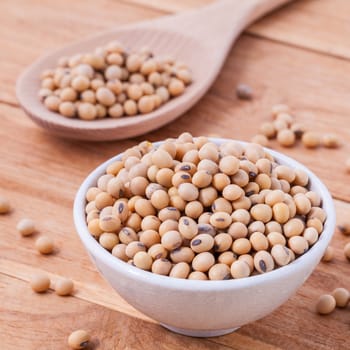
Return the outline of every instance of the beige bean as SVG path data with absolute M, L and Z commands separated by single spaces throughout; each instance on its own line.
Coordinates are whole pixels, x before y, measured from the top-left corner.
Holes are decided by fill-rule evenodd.
M 251 272 L 249 267 L 248 264 L 243 261 L 241 261 L 237 260 L 232 263 L 230 270 L 231 274 L 234 279 L 244 278 L 249 276 Z
M 198 228 L 197 224 L 192 218 L 184 216 L 182 216 L 179 221 L 178 227 L 179 231 L 183 237 L 187 239 L 191 239 L 195 237 L 196 236 L 198 232 Z
M 286 223 L 289 219 L 290 216 L 289 209 L 288 205 L 282 202 L 281 202 L 273 205 L 272 212 L 273 210 L 273 217 L 278 223 L 282 224 Z
M 228 233 L 233 239 L 244 238 L 248 235 L 248 230 L 245 224 L 240 222 L 235 222 L 231 224 L 228 230 Z
M 189 274 L 188 279 L 191 280 L 208 280 L 208 278 L 206 274 L 202 272 L 198 271 L 193 271 Z
M 323 263 L 324 262 L 328 262 L 332 260 L 334 256 L 334 249 L 330 246 L 329 245 L 326 249 L 326 250 L 322 258 Z
M 271 250 L 271 254 L 274 260 L 278 266 L 283 266 L 287 265 L 290 261 L 290 256 L 288 248 L 284 245 L 280 244 L 276 244 L 275 246 L 274 244 Z
M 271 220 L 272 216 L 272 211 L 271 207 L 265 204 L 257 204 L 252 207 L 250 211 L 251 216 L 256 220 L 266 223 Z
M 144 270 L 150 270 L 152 266 L 153 260 L 151 256 L 146 252 L 142 251 L 140 251 L 136 253 L 133 259 L 133 262 L 135 266 Z
M 292 251 L 296 254 L 300 255 L 304 253 L 308 250 L 309 246 L 308 241 L 302 236 L 294 236 L 288 239 L 288 245 Z
M 161 238 L 161 243 L 166 249 L 171 250 L 178 248 L 181 246 L 183 239 L 181 235 L 178 231 L 167 231 Z
M 250 235 L 249 239 L 252 247 L 255 251 L 267 250 L 269 246 L 269 244 L 268 240 L 264 234 L 260 232 L 254 232 L 254 233 Z
M 266 252 L 268 251 L 261 250 L 254 255 L 254 265 L 256 270 L 260 273 L 265 273 L 273 270 L 274 268 L 274 261 L 270 253 Z
M 44 273 L 40 273 L 35 275 L 30 278 L 30 286 L 32 289 L 34 291 L 38 293 L 42 293 L 47 291 L 50 287 L 50 281 L 49 277 L 45 274 Z
M 267 238 L 271 247 L 278 244 L 285 246 L 286 244 L 286 239 L 282 233 L 278 232 L 270 232 L 267 236 Z
M 215 212 L 210 218 L 210 224 L 216 228 L 220 229 L 224 229 L 228 227 L 229 227 L 232 222 L 232 218 L 231 217 L 228 213 L 224 212 Z
M 249 253 L 251 249 L 251 245 L 250 241 L 246 238 L 239 238 L 233 241 L 232 250 L 235 254 L 241 255 Z
M 195 256 L 192 262 L 192 267 L 195 271 L 206 272 L 215 264 L 215 260 L 214 255 L 208 252 L 201 252 Z
M 283 231 L 286 237 L 298 236 L 299 235 L 304 231 L 305 225 L 303 221 L 297 218 L 293 218 L 283 225 Z
M 190 245 L 192 250 L 196 253 L 200 253 L 204 252 L 209 251 L 213 248 L 214 244 L 214 239 L 211 235 L 207 234 L 199 234 L 192 239 Z
M 180 262 L 176 264 L 172 267 L 172 268 L 169 275 L 171 277 L 185 279 L 187 278 L 191 270 L 190 266 L 188 263 L 184 262 Z
M 230 267 L 231 266 L 233 262 L 237 260 L 237 255 L 235 254 L 231 251 L 224 251 L 226 252 L 222 252 L 218 257 L 218 259 L 217 259 L 219 263 L 223 263 Z
M 220 233 L 214 236 L 214 246 L 215 252 L 224 252 L 230 249 L 232 245 L 233 240 L 231 235 L 227 233 Z
M 160 258 L 155 260 L 154 261 L 152 264 L 151 271 L 154 273 L 161 275 L 165 275 L 165 276 L 169 275 L 171 268 L 172 270 L 172 265 L 170 261 L 164 258 Z
M 172 262 L 177 263 L 182 262 L 191 263 L 195 255 L 193 251 L 190 247 L 186 247 L 182 246 L 183 247 L 180 247 L 171 251 L 170 256 Z
M 60 296 L 67 296 L 72 294 L 74 289 L 74 284 L 72 280 L 67 278 L 60 278 L 55 284 L 55 293 Z
M 332 295 L 334 298 L 336 302 L 336 306 L 341 308 L 345 308 L 349 303 L 350 297 L 350 293 L 347 289 L 343 288 L 335 288 L 337 289 L 333 290 Z
M 316 310 L 319 314 L 324 315 L 329 314 L 335 310 L 336 304 L 335 298 L 331 295 L 326 294 L 321 296 L 320 296 L 317 302 L 316 306 Z
M 210 280 L 226 280 L 231 278 L 231 272 L 229 267 L 225 264 L 220 263 L 214 265 L 209 269 L 208 274 Z

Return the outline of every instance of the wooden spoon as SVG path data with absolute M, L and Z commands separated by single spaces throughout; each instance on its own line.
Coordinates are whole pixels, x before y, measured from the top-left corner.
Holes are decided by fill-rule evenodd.
M 143 134 L 160 127 L 174 120 L 195 104 L 206 92 L 212 84 L 218 74 L 233 43 L 244 28 L 255 20 L 272 10 L 291 0 L 221 0 L 197 10 L 189 11 L 179 15 L 168 16 L 153 20 L 130 25 L 108 31 L 64 47 L 40 59 L 30 66 L 20 77 L 17 82 L 16 92 L 20 105 L 37 124 L 51 132 L 60 136 L 77 139 L 96 141 L 123 139 Z M 41 72 L 46 69 L 55 67 L 59 58 L 65 56 L 88 52 L 113 40 L 119 40 L 130 49 L 138 49 L 144 46 L 149 46 L 156 55 L 170 55 L 189 65 L 193 75 L 193 83 L 187 87 L 182 95 L 171 100 L 156 110 L 148 114 L 116 119 L 108 118 L 92 121 L 87 121 L 66 118 L 56 113 L 48 111 L 39 99 L 38 94 L 40 83 L 39 77 Z

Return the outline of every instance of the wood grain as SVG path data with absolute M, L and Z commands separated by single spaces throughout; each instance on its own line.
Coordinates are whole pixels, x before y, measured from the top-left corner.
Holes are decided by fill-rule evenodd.
M 73 297 L 59 297 L 52 292 L 41 294 L 34 293 L 24 281 L 0 274 L 0 343 L 3 350 L 33 349 L 38 350 L 49 350 L 68 349 L 67 338 L 72 331 L 79 329 L 86 329 L 91 335 L 91 345 L 87 350 L 97 349 L 104 350 L 124 349 L 129 350 L 144 350 L 146 346 L 150 349 L 160 348 L 170 350 L 176 350 L 180 348 L 185 348 L 189 350 L 195 350 L 199 348 L 206 350 L 228 350 L 233 348 L 209 340 L 190 338 L 172 333 L 155 324 L 143 321 L 105 308 L 95 304 L 83 301 Z M 254 346 L 260 342 L 248 340 L 248 342 Z M 14 289 L 19 297 L 14 300 L 13 295 Z M 247 337 L 242 335 L 243 342 Z
M 198 6 L 211 0 L 167 1 L 149 0 L 153 8 L 130 1 L 104 0 L 101 7 L 91 0 L 70 2 L 65 0 L 59 2 L 32 0 L 0 1 L 0 19 L 2 27 L 0 58 L 0 102 L 0 129 L 0 193 L 9 197 L 14 209 L 9 215 L 0 215 L 0 348 L 6 350 L 22 349 L 31 350 L 65 349 L 67 335 L 74 329 L 85 328 L 91 332 L 96 349 L 219 349 L 272 349 L 344 349 L 348 348 L 349 310 L 336 310 L 331 316 L 321 317 L 314 313 L 314 303 L 318 296 L 340 286 L 350 289 L 349 263 L 344 256 L 341 248 L 350 239 L 337 232 L 331 244 L 335 250 L 335 260 L 329 264 L 321 263 L 310 278 L 292 299 L 266 318 L 245 326 L 233 334 L 211 339 L 195 339 L 176 335 L 151 322 L 124 302 L 100 276 L 90 261 L 74 231 L 72 220 L 72 203 L 76 190 L 89 171 L 106 159 L 144 139 L 153 141 L 176 135 L 187 130 L 196 135 L 204 134 L 248 140 L 257 132 L 259 123 L 270 118 L 269 111 L 272 104 L 285 101 L 291 105 L 298 120 L 322 132 L 335 131 L 343 138 L 343 147 L 338 150 L 306 150 L 301 146 L 283 151 L 311 168 L 328 186 L 333 196 L 344 201 L 336 201 L 338 221 L 349 217 L 350 199 L 349 176 L 345 174 L 343 162 L 349 155 L 348 141 L 350 134 L 348 94 L 350 83 L 346 78 L 350 73 L 350 61 L 328 55 L 325 46 L 343 52 L 334 54 L 345 58 L 349 49 L 347 30 L 341 31 L 346 24 L 350 4 L 345 0 L 300 1 L 264 20 L 262 27 L 257 27 L 256 33 L 244 35 L 230 53 L 223 71 L 210 91 L 199 104 L 174 123 L 145 136 L 121 142 L 91 143 L 64 140 L 47 134 L 31 122 L 17 106 L 14 94 L 14 82 L 20 71 L 38 56 L 55 47 L 116 25 L 160 16 L 171 3 L 173 9 Z M 59 298 L 51 292 L 43 295 L 33 294 L 26 282 L 31 274 L 42 269 L 47 271 L 55 278 L 66 276 L 74 279 L 77 289 L 75 297 Z M 44 233 L 54 238 L 58 250 L 51 256 L 41 256 L 33 249 L 35 238 Z M 15 230 L 16 223 L 23 217 L 34 218 L 39 232 L 33 237 L 21 238 Z M 237 100 L 234 91 L 239 81 L 253 86 L 255 98 L 250 102 Z M 272 143 L 273 149 L 282 150 L 276 144 Z
M 350 58 L 350 28 L 348 24 L 348 18 L 347 14 L 348 4 L 348 0 L 297 0 L 287 5 L 274 14 L 268 16 L 246 29 L 246 33 L 256 36 L 318 52 L 325 54 L 347 59 Z M 183 0 L 174 1 L 170 0 L 120 0 L 124 3 L 140 5 L 144 8 L 160 9 L 165 13 L 181 12 L 208 4 L 216 0 L 193 0 L 189 1 Z
M 148 322 L 155 323 L 155 321 L 144 315 L 133 308 L 116 293 L 114 291 L 105 281 L 98 277 L 89 280 L 89 282 L 77 280 L 73 280 L 75 289 L 73 293 L 74 297 L 83 300 L 91 302 L 122 313 Z M 0 270 L 2 274 L 22 280 L 26 282 L 29 282 L 32 276 L 41 273 L 47 274 L 50 278 L 52 292 L 54 289 L 55 283 L 65 276 L 50 273 L 45 269 L 41 268 L 19 263 L 15 261 L 0 258 Z M 35 254 L 36 252 L 32 248 L 29 254 Z M 80 277 L 83 271 L 80 267 Z M 58 264 L 58 258 L 55 263 Z M 66 272 L 68 268 L 66 265 Z

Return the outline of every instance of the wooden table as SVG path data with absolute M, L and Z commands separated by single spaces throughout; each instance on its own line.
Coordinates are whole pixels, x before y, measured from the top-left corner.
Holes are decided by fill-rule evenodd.
M 256 133 L 259 123 L 269 119 L 269 110 L 274 103 L 284 102 L 291 105 L 298 120 L 320 131 L 332 131 L 340 135 L 345 144 L 338 150 L 307 150 L 301 146 L 283 151 L 310 167 L 328 186 L 334 198 L 339 220 L 350 215 L 350 177 L 344 171 L 344 160 L 349 156 L 350 116 L 349 94 L 350 88 L 350 29 L 349 20 L 350 2 L 346 0 L 311 0 L 297 1 L 274 13 L 248 28 L 231 51 L 223 70 L 214 85 L 200 103 L 175 122 L 146 136 L 121 142 L 93 143 L 64 140 L 45 133 L 30 121 L 19 107 L 14 93 L 15 81 L 20 72 L 36 58 L 54 48 L 107 28 L 200 6 L 212 0 L 112 0 L 96 1 L 2 0 L 0 4 L 1 42 L 0 99 L 0 192 L 10 198 L 14 208 L 11 214 L 0 217 L 0 346 L 1 350 L 22 349 L 67 349 L 66 340 L 72 330 L 83 328 L 91 332 L 95 349 L 156 349 L 349 349 L 349 310 L 338 310 L 325 318 L 314 313 L 315 298 L 340 286 L 350 288 L 350 266 L 342 251 L 346 238 L 336 231 L 332 244 L 336 254 L 334 262 L 321 264 L 294 297 L 266 318 L 245 326 L 230 335 L 206 339 L 196 339 L 170 333 L 126 304 L 100 276 L 90 261 L 74 230 L 72 219 L 72 204 L 75 192 L 87 173 L 101 162 L 145 138 L 152 141 L 174 136 L 187 130 L 196 135 L 216 135 L 248 140 Z M 33 294 L 27 282 L 32 273 L 44 270 L 50 272 L 53 278 L 68 276 L 75 280 L 76 290 L 74 297 L 61 298 L 51 292 L 41 295 Z M 15 231 L 16 222 L 23 217 L 31 217 L 37 222 L 39 232 L 54 237 L 58 250 L 53 256 L 40 256 L 33 248 L 35 237 L 23 238 Z M 252 102 L 236 100 L 235 91 L 236 83 L 246 83 L 253 87 L 255 96 Z M 281 150 L 274 142 L 272 148 Z

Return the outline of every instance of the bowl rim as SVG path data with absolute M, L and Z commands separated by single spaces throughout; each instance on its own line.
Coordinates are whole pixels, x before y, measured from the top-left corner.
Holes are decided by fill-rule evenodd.
M 86 198 L 85 197 L 88 188 L 95 185 L 98 177 L 104 174 L 108 165 L 121 158 L 123 153 L 118 154 L 104 162 L 92 171 L 85 179 L 78 190 L 75 197 L 73 209 L 74 224 L 77 232 L 81 240 L 91 256 L 95 256 L 108 266 L 113 270 L 118 270 L 122 273 L 129 274 L 140 282 L 162 286 L 169 289 L 206 291 L 235 289 L 246 288 L 278 279 L 285 274 L 290 274 L 298 270 L 302 270 L 306 263 L 312 264 L 316 259 L 319 264 L 319 250 L 325 251 L 334 233 L 336 215 L 333 200 L 328 190 L 321 180 L 311 171 L 305 166 L 292 158 L 281 153 L 265 147 L 264 149 L 268 152 L 281 164 L 287 164 L 292 167 L 304 170 L 309 175 L 309 180 L 316 191 L 321 196 L 322 202 L 322 208 L 327 212 L 327 218 L 322 233 L 316 243 L 304 254 L 296 259 L 291 263 L 273 270 L 264 274 L 260 274 L 239 279 L 233 279 L 221 281 L 205 280 L 193 280 L 172 278 L 168 276 L 164 276 L 140 269 L 125 262 L 114 256 L 100 245 L 87 229 L 85 209 Z M 234 141 L 244 145 L 250 144 L 248 142 L 224 138 L 207 138 L 214 143 L 219 144 L 230 141 Z M 165 141 L 153 142 L 156 147 Z

